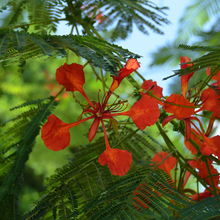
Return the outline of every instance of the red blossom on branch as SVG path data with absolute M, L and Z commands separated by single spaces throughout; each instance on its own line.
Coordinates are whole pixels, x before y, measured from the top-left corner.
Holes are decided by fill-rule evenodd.
M 160 112 L 158 104 L 160 104 L 163 102 L 157 100 L 162 97 L 162 88 L 158 86 L 157 86 L 156 82 L 154 82 L 151 80 L 145 80 L 143 83 L 141 88 L 144 90 L 141 93 L 142 97 L 133 105 L 127 113 L 127 115 L 131 117 L 134 122 L 139 129 L 143 130 L 148 126 L 150 126 L 156 123 L 160 115 Z M 151 96 L 153 95 L 154 97 Z
M 133 72 L 137 70 L 140 66 L 140 65 L 137 61 L 136 59 L 132 58 L 130 58 L 122 69 L 121 68 L 117 76 L 113 76 L 113 80 L 112 84 L 110 88 L 111 93 L 112 92 L 119 87 L 120 84 L 122 80 Z
M 126 174 L 129 171 L 131 163 L 132 163 L 132 154 L 126 150 L 116 149 L 109 147 L 111 148 L 107 148 L 100 156 L 98 160 L 99 163 L 103 166 L 107 165 L 110 170 L 110 171 L 112 174 L 113 175 L 117 175 L 122 176 Z
M 190 160 L 189 163 L 191 167 L 198 169 L 198 175 L 213 189 L 218 186 L 219 180 L 219 175 L 217 170 L 213 167 L 212 162 L 212 161 L 208 159 L 205 161 L 200 160 L 202 159 L 197 159 L 197 158 L 194 160 Z
M 181 76 L 181 88 L 182 94 L 185 98 L 188 88 L 188 83 L 189 79 L 193 76 L 194 72 L 187 74 Z M 193 66 L 193 63 L 191 63 L 191 59 L 189 57 L 185 56 L 182 56 L 180 57 L 181 69 L 183 69 Z
M 220 118 L 220 89 L 219 87 L 215 87 L 213 88 L 208 88 L 203 91 L 201 97 L 201 101 L 203 102 L 202 107 L 202 108 L 200 109 L 209 111 L 213 113 L 212 117 L 216 118 Z
M 204 155 L 212 155 L 212 154 L 216 156 L 220 159 L 220 148 L 219 150 L 220 142 L 220 136 L 218 135 L 210 138 L 205 136 L 204 135 L 204 140 L 202 145 L 201 148 L 201 153 Z
M 194 72 L 184 75 L 181 76 L 181 87 L 182 95 L 177 94 L 173 94 L 168 97 L 165 101 L 163 107 L 165 111 L 172 114 L 172 115 L 169 116 L 165 118 L 162 124 L 164 126 L 169 122 L 174 119 L 183 120 L 185 125 L 185 140 L 189 140 L 189 139 L 191 135 L 191 124 L 196 125 L 190 121 L 195 120 L 199 121 L 198 120 L 197 118 L 192 116 L 197 112 L 195 110 L 196 106 L 188 100 L 186 96 L 188 87 L 188 82 L 194 73 Z M 190 58 L 186 57 L 182 57 L 180 58 L 181 64 L 181 68 L 183 69 L 192 66 L 193 64 L 187 62 L 191 62 Z M 200 111 L 201 109 L 197 110 Z
M 158 168 L 162 170 L 168 174 L 170 175 L 171 170 L 176 166 L 177 162 L 176 158 L 170 155 L 169 153 L 165 152 L 159 152 L 157 153 L 156 153 L 152 159 L 152 162 L 154 162 L 154 165 Z
M 215 75 L 214 74 L 212 78 L 214 81 L 215 79 L 219 88 L 220 86 L 220 71 L 218 71 Z M 210 75 L 211 73 L 211 69 L 209 66 L 206 70 L 207 75 Z
M 56 74 L 56 78 L 59 84 L 63 85 L 67 91 L 75 92 L 76 91 L 80 92 L 87 101 L 88 105 L 83 111 L 82 115 L 89 114 L 90 116 L 78 121 L 71 123 L 66 123 L 62 121 L 54 115 L 49 116 L 48 120 L 42 128 L 42 138 L 46 146 L 50 149 L 56 151 L 64 149 L 70 144 L 70 136 L 69 129 L 80 124 L 81 123 L 90 119 L 94 119 L 89 130 L 88 137 L 89 141 L 93 140 L 101 123 L 104 134 L 106 149 L 99 157 L 98 161 L 102 166 L 107 165 L 113 175 L 125 175 L 128 171 L 132 162 L 132 156 L 129 151 L 111 148 L 109 144 L 104 122 L 105 119 L 113 119 L 114 117 L 122 115 L 131 117 L 138 128 L 143 129 L 147 126 L 153 125 L 158 120 L 160 113 L 158 105 L 158 100 L 152 97 L 147 92 L 148 92 L 161 99 L 162 95 L 162 89 L 150 80 L 143 83 L 142 88 L 145 92 L 141 93 L 142 97 L 132 106 L 130 110 L 121 113 L 123 102 L 119 101 L 116 101 L 112 104 L 108 104 L 109 99 L 115 89 L 117 89 L 123 79 L 136 70 L 140 65 L 135 58 L 130 58 L 123 68 L 119 70 L 118 76 L 113 76 L 113 81 L 109 90 L 104 96 L 102 100 L 97 102 L 91 101 L 85 92 L 83 87 L 85 83 L 85 77 L 82 65 L 74 63 L 72 64 L 65 64 L 58 68 Z

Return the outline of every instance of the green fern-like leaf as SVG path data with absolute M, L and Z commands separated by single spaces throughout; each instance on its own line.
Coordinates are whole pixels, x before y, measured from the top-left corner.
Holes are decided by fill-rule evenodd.
M 17 206 L 18 194 L 19 193 L 22 176 L 26 161 L 28 160 L 28 157 L 32 150 L 36 136 L 39 134 L 40 127 L 50 113 L 51 110 L 55 105 L 52 98 L 41 100 L 34 103 L 28 103 L 16 108 L 19 109 L 22 107 L 26 106 L 27 109 L 15 118 L 9 121 L 1 126 L 0 137 L 1 135 L 0 156 L 1 163 L 0 178 L 1 185 L 0 192 L 0 203 L 1 219 L 10 219 L 17 218 L 18 216 Z
M 165 16 L 164 11 L 167 8 L 160 8 L 156 6 L 153 2 L 140 0 L 135 1 L 129 0 L 115 1 L 117 0 L 99 1 L 93 0 L 91 1 L 85 1 L 86 5 L 84 13 L 98 14 L 102 12 L 103 19 L 96 27 L 100 30 L 104 30 L 111 25 L 112 29 L 111 39 L 115 40 L 119 38 L 123 39 L 127 38 L 130 33 L 132 32 L 134 24 L 137 25 L 138 29 L 147 35 L 148 33 L 147 29 L 150 29 L 160 34 L 163 33 L 160 29 L 161 25 L 169 23 Z
M 218 46 L 213 47 L 203 46 L 196 46 L 180 45 L 180 48 L 193 51 L 205 51 L 206 53 L 206 54 L 198 58 L 193 60 L 191 63 L 193 63 L 193 66 L 183 69 L 175 70 L 173 75 L 169 76 L 163 79 L 167 79 L 171 77 L 179 75 L 179 76 L 204 69 L 208 67 L 210 67 L 214 69 L 216 71 L 220 69 L 219 65 L 220 61 L 220 47 Z
M 131 169 L 127 175 L 123 177 L 112 176 L 107 168 L 100 166 L 97 161 L 99 156 L 104 150 L 104 145 L 103 138 L 97 140 L 96 143 L 85 146 L 77 147 L 72 147 L 73 156 L 72 161 L 63 167 L 57 170 L 56 174 L 49 178 L 47 190 L 41 200 L 36 204 L 35 208 L 25 215 L 25 219 L 29 220 L 49 218 L 53 216 L 60 216 L 65 219 L 118 219 L 125 218 L 136 219 L 147 218 L 152 211 L 136 209 L 135 202 L 133 193 L 140 184 L 149 184 L 150 188 L 158 191 L 167 197 L 164 199 L 162 195 L 159 199 L 163 201 L 161 209 L 166 212 L 169 200 L 174 199 L 179 206 L 184 206 L 189 201 L 183 196 L 178 194 L 169 184 L 164 183 L 170 178 L 152 169 L 148 162 L 150 158 L 148 150 L 155 151 L 161 148 L 154 139 L 148 137 L 148 135 L 144 136 L 136 131 L 129 128 L 122 128 L 119 133 L 119 136 L 111 135 L 109 139 L 112 146 L 119 148 L 126 149 L 133 153 L 133 164 Z M 144 162 L 139 158 L 143 159 L 143 155 L 146 155 Z M 172 208 L 178 209 L 177 205 Z M 166 190 L 163 194 L 164 188 Z
M 24 60 L 41 56 L 62 55 L 66 55 L 66 48 L 72 51 L 76 54 L 88 60 L 90 63 L 107 71 L 109 71 L 113 74 L 116 74 L 118 69 L 121 66 L 120 61 L 124 61 L 130 57 L 139 57 L 138 55 L 131 52 L 118 46 L 96 38 L 91 36 L 78 36 L 74 35 L 60 36 L 53 35 L 55 36 L 42 36 L 34 34 L 29 34 L 22 32 L 13 32 L 7 33 L 1 32 L 0 51 L 0 62 L 6 61 L 10 63 L 14 62 L 18 62 L 20 59 Z
M 208 198 L 201 201 L 180 211 L 180 216 L 182 216 L 177 219 L 180 220 L 186 220 L 190 218 L 197 220 L 204 219 L 204 220 L 213 219 L 213 220 L 216 219 L 216 220 L 220 218 L 220 196 L 216 196 L 212 198 Z

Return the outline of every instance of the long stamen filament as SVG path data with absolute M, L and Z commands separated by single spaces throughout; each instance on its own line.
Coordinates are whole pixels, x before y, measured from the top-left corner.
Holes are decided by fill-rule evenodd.
M 84 91 L 82 92 L 81 93 L 88 103 L 94 110 L 95 108 L 95 107 L 91 100 L 89 98 Z
M 81 123 L 86 121 L 95 117 L 94 115 L 89 117 L 88 117 L 81 120 L 75 121 L 77 122 L 70 123 L 65 125 L 65 127 L 70 127 L 71 129 L 71 127 L 79 125 Z
M 209 122 L 209 124 L 207 130 L 205 134 L 207 137 L 209 136 L 212 130 L 215 120 L 216 119 L 212 116 Z

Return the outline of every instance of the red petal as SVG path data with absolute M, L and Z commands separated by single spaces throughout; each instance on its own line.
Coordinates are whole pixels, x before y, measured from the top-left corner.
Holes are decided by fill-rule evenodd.
M 162 125 L 163 126 L 164 126 L 172 120 L 176 118 L 175 115 L 171 115 L 169 116 L 168 116 L 163 120 Z
M 191 130 L 191 134 L 190 139 L 196 143 L 194 144 L 198 144 L 196 145 L 200 146 L 202 145 L 202 139 L 196 130 L 192 129 Z M 194 145 L 188 140 L 185 139 L 184 143 L 186 147 L 190 150 L 192 154 L 197 154 L 198 152 L 198 151 Z
M 89 141 L 91 142 L 95 136 L 99 126 L 100 122 L 100 118 L 95 118 L 90 128 L 89 134 L 88 137 Z
M 201 96 L 201 99 L 203 103 L 202 108 L 203 110 L 207 110 L 213 112 L 213 117 L 220 118 L 220 95 L 218 93 L 218 88 L 215 90 L 211 88 L 208 88 L 204 90 Z
M 166 152 L 159 152 L 157 153 L 156 153 L 152 159 L 152 161 L 156 163 L 155 165 L 160 169 L 164 170 L 164 171 L 170 175 L 170 171 L 176 166 L 177 161 L 175 157 L 170 156 L 170 154 Z
M 151 80 L 145 80 L 142 85 L 141 88 L 147 91 L 153 92 L 152 93 L 153 95 L 159 98 L 161 98 L 163 96 L 162 91 L 163 89 L 159 86 L 158 86 L 156 82 Z M 160 101 L 159 102 L 160 104 Z
M 94 116 L 91 116 L 75 122 L 71 123 L 66 123 L 60 120 L 59 118 L 52 114 L 48 117 L 48 121 L 43 125 L 41 133 L 41 138 L 43 139 L 44 143 L 48 148 L 52 150 L 57 151 L 61 150 L 67 147 L 70 143 L 70 134 L 69 129 L 74 126 L 76 126 L 83 122 L 88 120 L 94 118 Z
M 137 101 L 131 108 L 128 112 L 128 114 L 132 119 L 138 128 L 142 130 L 146 128 L 146 126 L 150 126 L 156 123 L 160 115 L 160 112 L 157 101 L 156 102 L 154 98 L 147 96 L 149 95 L 143 95 L 140 100 Z
M 166 112 L 171 113 L 175 115 L 177 119 L 181 120 L 187 118 L 189 118 L 195 112 L 194 108 L 194 104 L 190 103 L 184 96 L 177 94 L 173 94 L 167 98 L 165 103 L 163 107 Z M 174 104 L 171 104 L 172 103 Z M 178 106 L 179 105 L 181 106 Z M 187 107 L 184 107 L 185 106 Z
M 118 89 L 118 87 L 123 79 L 133 72 L 137 70 L 140 66 L 139 62 L 135 59 L 134 58 L 130 58 L 126 63 L 124 67 L 123 68 L 119 70 L 119 72 L 118 76 L 113 76 L 113 80 L 112 84 L 110 88 L 110 92 L 111 91 L 113 92 L 117 87 Z
M 125 150 L 109 148 L 107 148 L 100 156 L 98 160 L 99 163 L 103 166 L 107 165 L 110 170 L 111 174 L 114 175 L 122 176 L 126 174 L 129 170 L 132 162 L 132 154 L 129 152 Z
M 203 191 L 205 192 L 195 194 L 191 196 L 192 200 L 196 200 L 196 201 L 205 199 L 206 198 L 215 196 L 208 190 Z
M 56 78 L 57 82 L 65 87 L 67 91 L 78 91 L 82 93 L 83 91 L 83 86 L 85 82 L 84 72 L 83 70 L 83 66 L 79 64 L 75 63 L 71 64 L 66 64 L 65 62 L 65 64 L 59 67 L 56 72 Z
M 185 128 L 185 139 L 188 140 L 191 138 L 191 119 L 188 118 L 184 120 Z
M 207 138 L 209 137 L 204 136 L 204 142 L 201 149 L 201 153 L 205 155 L 209 155 L 213 154 L 219 157 L 217 158 L 220 158 L 219 143 L 220 145 L 220 136 L 218 135 L 211 138 Z
M 134 58 L 130 58 L 126 63 L 124 67 L 125 68 L 128 70 L 133 70 L 134 71 L 140 67 L 140 66 L 139 62 L 135 59 Z
M 189 63 L 191 62 L 191 59 L 189 57 L 185 56 L 181 56 L 180 59 L 180 64 L 181 62 L 180 66 L 181 64 L 181 69 L 183 69 L 193 66 L 193 63 Z
M 185 98 L 188 88 L 188 82 L 190 78 L 191 78 L 194 73 L 193 71 L 192 73 L 186 74 L 181 76 L 181 86 L 182 94 Z M 194 65 L 191 63 L 187 63 L 192 61 L 191 60 L 190 58 L 186 56 L 182 56 L 181 58 L 180 56 L 181 68 L 182 69 L 188 68 L 189 67 Z
M 70 144 L 70 135 L 69 130 L 71 126 L 71 124 L 64 123 L 64 122 L 54 115 L 50 115 L 48 118 L 48 121 L 43 125 L 42 130 L 41 136 L 44 142 L 44 143 L 47 147 L 48 148 L 52 150 L 57 151 L 64 149 Z
M 219 71 L 211 78 L 214 80 L 219 80 L 220 78 L 220 71 Z M 209 66 L 206 70 L 206 74 L 209 76 L 211 73 L 211 69 Z

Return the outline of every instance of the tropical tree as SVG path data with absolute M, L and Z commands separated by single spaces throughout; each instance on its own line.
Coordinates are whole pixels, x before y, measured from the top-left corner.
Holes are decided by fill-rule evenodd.
M 167 8 L 158 6 L 152 2 L 143 0 L 107 0 L 103 1 L 53 0 L 7 0 L 0 3 L 2 20 L 0 29 L 1 89 L 1 105 L 0 118 L 1 122 L 0 157 L 1 162 L 0 177 L 0 211 L 2 220 L 23 219 L 29 220 L 38 219 L 168 219 L 216 219 L 220 216 L 219 193 L 219 150 L 220 136 L 214 133 L 220 117 L 220 101 L 219 90 L 220 86 L 219 47 L 215 41 L 209 44 L 199 45 L 182 45 L 181 48 L 193 51 L 205 51 L 205 54 L 197 53 L 197 58 L 192 60 L 182 52 L 176 58 L 180 64 L 180 69 L 173 74 L 180 77 L 180 94 L 174 93 L 167 97 L 163 96 L 163 89 L 155 82 L 145 78 L 138 72 L 140 56 L 116 44 L 118 39 L 126 39 L 132 32 L 134 24 L 141 32 L 148 34 L 152 30 L 162 35 L 161 26 L 169 23 L 165 14 Z M 202 10 L 196 2 L 191 8 L 200 12 L 219 5 L 206 0 Z M 69 28 L 69 35 L 57 35 L 60 26 Z M 219 34 L 211 32 L 202 35 L 214 38 Z M 207 13 L 200 24 L 204 24 L 209 18 Z M 204 76 L 191 79 L 202 72 Z M 193 31 L 198 29 L 192 25 Z M 189 81 L 194 82 L 188 87 Z M 182 23 L 188 21 L 182 18 Z M 213 13 L 219 12 L 213 9 Z

